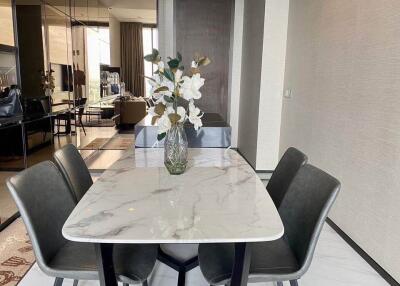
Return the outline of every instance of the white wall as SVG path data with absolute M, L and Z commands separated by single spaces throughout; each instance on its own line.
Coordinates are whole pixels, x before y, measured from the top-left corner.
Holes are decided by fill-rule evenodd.
M 279 160 L 279 148 L 283 91 L 286 51 L 288 22 L 289 4 L 289 0 L 267 0 L 265 10 L 264 33 L 264 41 L 262 61 L 261 80 L 260 92 L 259 113 L 256 167 L 257 170 L 274 170 Z
M 121 49 L 120 45 L 121 43 L 120 22 L 116 18 L 111 15 L 110 16 L 109 22 L 110 44 L 110 65 L 113 67 L 120 67 L 121 65 Z
M 265 0 L 254 0 L 252 1 L 245 1 L 244 5 L 243 38 L 242 55 L 241 78 L 241 86 L 239 106 L 238 146 L 238 148 L 245 158 L 256 168 L 257 149 L 258 127 L 259 122 L 258 117 L 260 94 L 260 88 L 262 61 L 263 43 L 264 11 L 265 7 Z
M 163 59 L 165 59 L 169 56 L 174 56 L 176 53 L 176 36 L 175 38 L 174 10 L 175 0 L 158 0 L 158 17 L 157 21 L 158 25 L 159 49 L 160 54 Z
M 241 80 L 242 58 L 242 40 L 243 34 L 244 0 L 235 0 L 234 12 L 232 14 L 232 28 L 230 38 L 231 38 L 230 61 L 230 67 L 228 83 L 228 122 L 232 128 L 231 139 L 231 147 L 236 148 L 238 147 L 239 110 L 240 102 Z
M 282 115 L 281 142 L 281 154 L 289 146 L 298 147 L 308 154 L 311 162 L 326 170 L 338 178 L 342 184 L 342 189 L 330 215 L 333 221 L 337 224 L 378 263 L 400 282 L 400 174 L 400 25 L 400 0 L 371 1 L 357 0 L 291 0 L 290 7 L 285 83 L 285 87 L 292 89 L 292 98 L 284 100 Z
M 289 0 L 258 0 L 256 1 L 245 1 L 244 5 L 242 51 L 241 79 L 238 124 L 238 149 L 256 170 L 273 170 L 278 162 L 280 129 L 285 62 L 287 25 L 288 18 Z M 231 109 L 236 102 L 236 94 L 231 92 Z M 235 123 L 235 113 L 231 113 L 232 122 Z M 232 124 L 233 134 L 237 131 Z

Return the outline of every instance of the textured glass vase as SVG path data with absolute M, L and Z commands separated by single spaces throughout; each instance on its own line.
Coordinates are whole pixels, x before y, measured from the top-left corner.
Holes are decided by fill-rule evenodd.
M 183 124 L 174 124 L 167 133 L 164 144 L 164 163 L 170 174 L 177 175 L 184 173 L 187 165 L 188 146 L 187 137 L 184 129 Z

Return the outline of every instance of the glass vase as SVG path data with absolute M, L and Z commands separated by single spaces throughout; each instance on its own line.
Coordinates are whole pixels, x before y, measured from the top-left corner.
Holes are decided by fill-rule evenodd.
M 164 163 L 170 174 L 174 175 L 178 175 L 184 173 L 187 165 L 188 147 L 187 137 L 184 129 L 183 124 L 174 124 L 169 130 L 165 138 L 164 145 Z

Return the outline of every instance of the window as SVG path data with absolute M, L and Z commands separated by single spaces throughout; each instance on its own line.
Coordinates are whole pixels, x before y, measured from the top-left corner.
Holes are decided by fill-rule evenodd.
M 109 29 L 102 27 L 86 27 L 86 32 L 88 66 L 87 72 L 88 74 L 88 102 L 97 102 L 100 98 L 100 64 L 110 65 L 110 54 L 109 33 Z
M 143 30 L 143 49 L 144 55 L 151 54 L 153 49 L 158 49 L 158 32 L 157 28 L 153 27 L 144 27 Z M 144 68 L 145 76 L 150 77 L 152 76 L 155 71 L 158 68 L 151 63 L 146 61 L 144 61 Z M 146 79 L 145 80 L 145 84 L 146 96 L 149 96 L 151 87 Z

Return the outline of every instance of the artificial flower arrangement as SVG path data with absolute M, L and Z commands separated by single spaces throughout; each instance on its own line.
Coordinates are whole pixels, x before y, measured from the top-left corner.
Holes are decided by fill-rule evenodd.
M 199 108 L 195 106 L 194 101 L 200 99 L 202 95 L 199 89 L 204 85 L 205 79 L 200 76 L 200 67 L 206 66 L 211 62 L 209 58 L 196 54 L 191 64 L 190 72 L 186 75 L 183 74 L 184 70 L 182 63 L 182 55 L 178 52 L 175 58 L 168 57 L 167 68 L 159 55 L 159 51 L 154 48 L 152 54 L 146 55 L 144 59 L 158 66 L 158 70 L 156 71 L 154 76 L 148 79 L 151 86 L 151 96 L 155 106 L 150 108 L 148 113 L 152 115 L 152 124 L 158 124 L 158 134 L 157 139 L 160 141 L 166 136 L 171 127 L 177 124 L 182 124 L 187 120 L 194 125 L 195 131 L 202 127 L 202 119 L 203 114 Z M 187 108 L 181 105 L 180 97 L 188 101 Z

